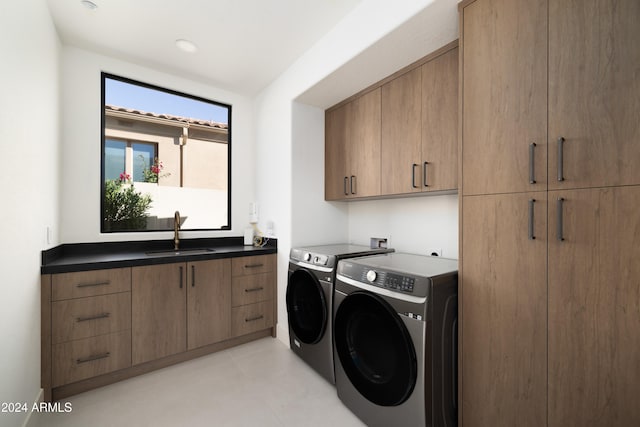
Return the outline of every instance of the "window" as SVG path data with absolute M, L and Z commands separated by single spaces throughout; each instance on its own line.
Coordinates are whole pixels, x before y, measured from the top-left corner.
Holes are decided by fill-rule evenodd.
M 231 106 L 102 72 L 102 145 L 101 232 L 109 232 L 173 230 L 174 212 L 179 211 L 182 219 L 181 230 L 225 230 L 231 228 L 231 169 L 230 158 L 231 136 Z
M 150 171 L 153 171 L 154 165 L 158 158 L 157 149 L 157 144 L 140 142 L 124 141 L 113 139 L 106 139 L 104 156 L 105 162 L 105 180 L 113 180 L 120 179 L 120 175 L 123 173 L 130 177 L 133 182 L 149 182 Z

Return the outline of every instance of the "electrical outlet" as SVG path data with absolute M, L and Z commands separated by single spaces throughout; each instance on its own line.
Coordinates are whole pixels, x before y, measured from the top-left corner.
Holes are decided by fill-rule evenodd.
M 440 248 L 430 248 L 428 249 L 427 250 L 427 254 L 430 256 L 442 256 L 442 249 Z

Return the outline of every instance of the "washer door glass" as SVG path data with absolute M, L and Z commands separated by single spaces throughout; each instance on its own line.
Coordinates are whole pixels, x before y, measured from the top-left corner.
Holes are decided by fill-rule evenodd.
M 328 310 L 324 294 L 321 286 L 317 278 L 309 271 L 305 269 L 297 269 L 289 276 L 286 296 L 286 300 L 289 322 L 291 328 L 299 340 L 307 344 L 314 344 L 320 341 L 324 334 L 327 323 L 327 316 Z
M 354 292 L 346 297 L 340 305 L 336 313 L 334 327 L 335 348 L 343 368 L 348 378 L 361 395 L 377 405 L 386 406 L 400 405 L 409 398 L 415 386 L 417 378 L 417 366 L 415 350 L 410 336 L 402 320 L 389 304 L 376 295 L 366 292 Z

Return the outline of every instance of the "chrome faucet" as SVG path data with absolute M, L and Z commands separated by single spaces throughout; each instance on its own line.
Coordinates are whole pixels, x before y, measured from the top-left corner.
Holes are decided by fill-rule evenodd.
M 175 251 L 179 250 L 179 239 L 180 221 L 181 223 L 180 215 L 179 211 L 175 211 L 174 218 L 174 249 Z

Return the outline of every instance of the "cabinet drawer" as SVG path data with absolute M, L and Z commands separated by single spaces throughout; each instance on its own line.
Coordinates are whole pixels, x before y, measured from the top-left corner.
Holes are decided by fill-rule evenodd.
M 52 360 L 53 368 L 52 377 L 53 387 L 60 386 L 131 366 L 131 330 L 120 332 L 54 345 L 52 352 Z
M 273 301 L 268 301 L 232 308 L 232 336 L 238 336 L 265 329 L 273 326 Z
M 273 299 L 273 292 L 275 277 L 273 272 L 267 273 L 235 277 L 232 280 L 232 306 L 235 307 Z
M 233 258 L 232 261 L 232 276 L 250 275 L 269 272 L 275 270 L 275 263 L 276 257 L 272 254 L 264 255 L 247 257 Z
M 52 343 L 57 344 L 63 342 L 91 337 L 131 329 L 131 292 L 124 292 L 115 294 L 59 301 L 52 302 Z
M 130 291 L 131 289 L 131 268 L 99 270 L 57 274 L 52 275 L 52 301 L 84 297 Z

